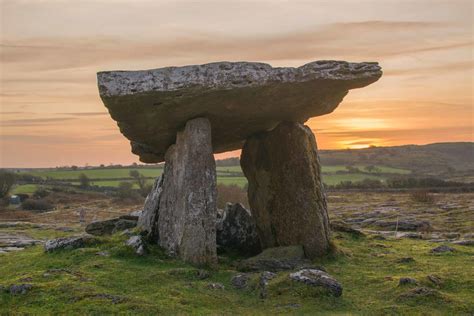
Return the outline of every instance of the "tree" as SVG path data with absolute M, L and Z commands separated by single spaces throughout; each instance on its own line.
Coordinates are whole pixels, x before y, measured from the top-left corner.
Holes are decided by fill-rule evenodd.
M 9 192 L 11 188 L 15 183 L 16 179 L 16 175 L 13 173 L 6 170 L 0 170 L 0 198 L 2 198 L 6 197 Z
M 129 174 L 136 182 L 139 188 L 141 195 L 145 197 L 149 192 L 150 188 L 150 186 L 147 186 L 145 177 L 141 174 L 140 174 L 138 170 L 130 170 Z
M 82 188 L 86 188 L 90 187 L 90 179 L 83 173 L 82 172 L 79 176 L 80 187 Z

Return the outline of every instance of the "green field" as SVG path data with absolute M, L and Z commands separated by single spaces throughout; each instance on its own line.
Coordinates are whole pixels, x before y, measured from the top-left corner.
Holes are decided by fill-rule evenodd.
M 68 181 L 72 184 L 76 185 L 80 184 L 77 180 L 82 173 L 91 179 L 91 184 L 104 187 L 117 187 L 121 181 L 133 181 L 130 177 L 130 171 L 136 170 L 142 175 L 148 178 L 147 182 L 152 183 L 154 179 L 163 173 L 163 167 L 155 167 L 153 168 L 115 168 L 111 169 L 103 168 L 97 168 L 73 170 L 41 169 L 19 171 L 21 173 L 33 175 L 44 179 L 63 180 Z M 343 181 L 350 181 L 355 182 L 370 179 L 385 180 L 388 174 L 409 174 L 410 170 L 379 166 L 375 166 L 378 170 L 375 172 L 367 173 L 363 165 L 352 166 L 366 173 L 340 173 L 347 172 L 346 166 L 340 165 L 335 166 L 322 166 L 323 178 L 323 182 L 329 185 L 335 185 Z M 240 166 L 219 166 L 217 169 L 218 183 L 229 185 L 234 184 L 243 187 L 248 183 L 242 172 Z M 15 186 L 13 193 L 32 193 L 36 189 L 37 185 L 33 184 Z

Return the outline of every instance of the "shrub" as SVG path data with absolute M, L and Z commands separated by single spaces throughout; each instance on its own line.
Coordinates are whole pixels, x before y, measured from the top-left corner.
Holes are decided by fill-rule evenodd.
M 227 202 L 235 203 L 239 203 L 243 204 L 247 209 L 249 206 L 247 195 L 247 190 L 241 187 L 234 184 L 229 185 L 221 184 L 217 184 L 217 208 L 223 209 Z
M 434 196 L 431 194 L 426 190 L 418 190 L 411 192 L 411 197 L 413 201 L 417 202 L 426 203 L 430 203 L 430 204 L 434 202 Z
M 7 196 L 12 186 L 15 184 L 16 180 L 16 175 L 13 173 L 6 170 L 1 170 L 0 168 L 0 198 L 3 198 Z
M 90 180 L 88 176 L 83 173 L 82 172 L 79 176 L 80 187 L 83 188 L 89 188 L 90 186 Z
M 54 207 L 51 203 L 46 200 L 42 199 L 26 199 L 21 205 L 22 209 L 26 210 L 41 211 L 47 211 L 53 209 Z
M 29 195 L 24 193 L 20 193 L 16 194 L 20 199 L 21 202 L 23 202 L 29 198 Z
M 118 199 L 123 200 L 139 200 L 140 196 L 137 191 L 133 189 L 133 183 L 124 181 L 125 182 L 120 182 L 117 189 L 117 195 Z
M 33 197 L 37 199 L 42 199 L 47 196 L 48 196 L 50 192 L 46 189 L 42 187 L 40 187 L 33 193 Z

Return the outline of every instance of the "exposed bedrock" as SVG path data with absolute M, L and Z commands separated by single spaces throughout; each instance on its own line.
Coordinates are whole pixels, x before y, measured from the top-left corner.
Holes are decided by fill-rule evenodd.
M 141 161 L 151 163 L 163 161 L 168 147 L 176 142 L 177 131 L 183 128 L 186 122 L 197 117 L 205 117 L 209 119 L 213 128 L 212 142 L 214 153 L 242 148 L 243 141 L 253 134 L 271 130 L 281 122 L 287 120 L 303 123 L 311 117 L 323 115 L 332 112 L 343 99 L 350 89 L 361 88 L 378 80 L 383 75 L 378 63 L 350 63 L 343 61 L 315 61 L 299 67 L 274 68 L 268 64 L 248 62 L 222 62 L 180 67 L 171 67 L 141 71 L 115 71 L 98 73 L 98 83 L 100 95 L 112 118 L 116 120 L 121 131 L 131 142 L 132 152 L 140 156 Z
M 216 247 L 216 216 L 217 212 L 216 203 L 216 171 L 211 142 L 211 126 L 209 120 L 201 117 L 187 122 L 183 130 L 178 132 L 175 144 L 169 147 L 166 153 L 164 172 L 161 178 L 156 181 L 155 185 L 146 202 L 144 211 L 139 221 L 139 227 L 148 232 L 149 236 L 153 239 L 171 255 L 179 257 L 185 261 L 197 264 L 212 264 L 217 262 Z
M 280 246 L 303 245 L 306 256 L 310 258 L 319 257 L 327 253 L 329 246 L 329 239 L 330 231 L 328 219 L 326 200 L 321 179 L 321 171 L 318 157 L 315 137 L 308 127 L 296 122 L 283 122 L 271 131 L 258 134 L 247 139 L 243 148 L 241 156 L 241 165 L 244 173 L 248 180 L 248 198 L 263 248 Z

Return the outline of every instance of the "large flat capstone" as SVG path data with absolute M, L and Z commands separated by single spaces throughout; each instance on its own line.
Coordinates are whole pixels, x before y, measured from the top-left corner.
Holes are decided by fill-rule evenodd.
M 222 62 L 181 67 L 171 67 L 141 71 L 111 71 L 98 73 L 98 85 L 101 98 L 122 132 L 131 142 L 132 152 L 140 156 L 141 161 L 151 163 L 163 161 L 167 148 L 176 142 L 176 134 L 190 119 L 204 116 L 210 120 L 212 128 L 212 146 L 215 153 L 241 148 L 244 141 L 253 134 L 270 130 L 283 121 L 291 121 L 303 123 L 311 117 L 323 115 L 333 111 L 350 89 L 364 87 L 378 80 L 383 75 L 378 63 L 350 63 L 343 61 L 315 61 L 300 67 L 274 68 L 267 64 L 247 62 Z

